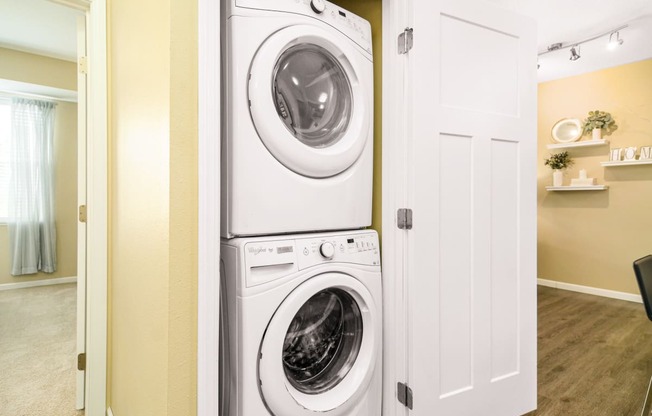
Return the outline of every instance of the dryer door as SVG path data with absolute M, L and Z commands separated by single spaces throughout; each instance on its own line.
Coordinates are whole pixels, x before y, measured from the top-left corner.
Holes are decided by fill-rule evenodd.
M 314 415 L 316 411 L 328 416 L 349 415 L 352 407 L 356 405 L 366 391 L 375 369 L 376 358 L 381 344 L 380 318 L 372 295 L 363 284 L 351 276 L 340 273 L 325 273 L 314 277 L 297 287 L 281 304 L 270 321 L 261 344 L 258 366 L 262 396 L 269 409 L 276 415 Z
M 261 141 L 278 161 L 293 171 L 305 176 L 319 178 L 333 176 L 347 169 L 360 157 L 370 132 L 371 93 L 363 87 L 372 88 L 372 64 L 357 51 L 350 40 L 336 31 L 328 31 L 311 25 L 294 25 L 281 30 L 269 37 L 258 51 L 251 66 L 248 89 L 252 119 Z M 360 82 L 362 77 L 369 78 L 364 82 Z

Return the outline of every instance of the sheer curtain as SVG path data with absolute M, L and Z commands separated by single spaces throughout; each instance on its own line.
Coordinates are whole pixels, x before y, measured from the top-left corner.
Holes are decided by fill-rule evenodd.
M 53 144 L 55 103 L 19 98 L 12 98 L 12 125 L 9 192 L 9 218 L 8 222 L 11 252 L 11 275 L 33 274 L 41 271 L 49 273 L 56 271 L 56 238 L 54 204 L 54 163 Z

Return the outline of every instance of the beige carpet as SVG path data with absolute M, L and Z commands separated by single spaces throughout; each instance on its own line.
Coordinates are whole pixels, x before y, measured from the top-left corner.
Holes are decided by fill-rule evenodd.
M 76 283 L 41 287 L 0 291 L 0 416 L 81 416 L 84 412 L 75 410 L 76 322 Z

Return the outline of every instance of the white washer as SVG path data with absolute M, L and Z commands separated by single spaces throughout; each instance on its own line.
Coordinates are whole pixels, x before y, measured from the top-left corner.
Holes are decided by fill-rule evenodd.
M 370 24 L 363 19 L 324 0 L 229 0 L 225 13 L 224 76 L 222 160 L 222 236 L 227 237 L 363 228 L 371 224 L 373 153 L 373 68 Z
M 382 294 L 380 259 L 377 234 L 372 231 L 347 232 L 277 237 L 265 237 L 224 240 L 222 244 L 222 318 L 220 334 L 220 407 L 222 416 L 315 416 L 377 416 L 381 414 L 382 364 Z

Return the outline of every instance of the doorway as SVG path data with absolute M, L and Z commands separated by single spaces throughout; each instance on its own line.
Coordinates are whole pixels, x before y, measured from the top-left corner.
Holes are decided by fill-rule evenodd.
M 79 65 L 80 73 L 87 73 L 89 91 L 80 90 L 79 106 L 89 110 L 87 115 L 80 118 L 78 132 L 83 132 L 83 146 L 78 151 L 86 156 L 86 162 L 79 167 L 85 183 L 78 188 L 85 190 L 88 197 L 81 200 L 90 207 L 87 211 L 89 218 L 79 233 L 93 240 L 82 246 L 87 249 L 77 256 L 81 261 L 71 275 L 78 275 L 79 297 L 82 306 L 78 307 L 80 320 L 76 326 L 80 335 L 78 343 L 82 352 L 86 351 L 90 358 L 85 364 L 86 372 L 75 370 L 78 364 L 77 353 L 71 348 L 70 357 L 73 371 L 78 372 L 77 391 L 78 399 L 73 400 L 72 412 L 77 407 L 86 407 L 85 414 L 96 416 L 104 415 L 106 411 L 106 376 L 107 258 L 107 173 L 106 60 L 106 2 L 101 0 L 90 1 L 82 0 L 28 0 L 18 3 L 12 2 L 6 5 L 0 5 L 1 16 L 12 19 L 12 7 L 26 7 L 29 15 L 36 15 L 36 7 L 50 7 L 44 27 L 61 20 L 54 15 L 60 13 L 73 15 L 72 25 L 74 57 L 65 59 L 55 53 L 45 54 L 47 58 L 70 64 L 76 73 Z M 79 216 L 76 192 L 73 188 L 66 197 L 73 202 L 72 223 L 77 225 Z M 87 40 L 89 47 L 84 59 L 78 61 L 76 51 L 79 38 Z M 16 77 L 33 74 L 39 69 L 37 65 L 33 65 L 15 72 Z M 34 49 L 25 46 L 13 48 L 22 50 L 10 53 L 26 55 L 41 55 Z M 88 30 L 83 29 L 78 37 L 76 21 L 79 19 L 86 22 Z M 3 37 L 7 34 L 0 29 L 0 40 L 5 47 L 12 44 Z M 53 90 L 49 89 L 39 95 L 51 98 Z M 42 278 L 33 277 L 31 285 L 37 285 Z M 25 25 L 31 35 L 40 32 Z M 78 233 L 74 230 L 67 233 L 68 238 Z M 64 276 L 63 281 L 51 281 L 46 283 L 66 283 Z M 15 27 L 9 31 L 14 35 L 18 32 Z M 76 90 L 67 86 L 58 90 Z M 90 139 L 85 147 L 85 140 L 87 135 Z M 37 80 L 33 83 L 42 84 L 43 80 Z M 92 300 L 85 308 L 87 298 Z M 50 70 L 50 75 L 59 73 Z M 69 163 L 76 167 L 73 159 Z M 84 273 L 91 278 L 85 280 Z M 83 359 L 78 363 L 83 367 Z

